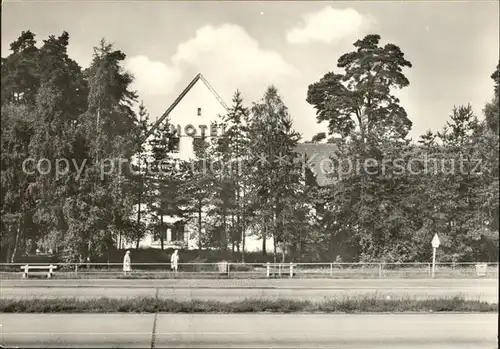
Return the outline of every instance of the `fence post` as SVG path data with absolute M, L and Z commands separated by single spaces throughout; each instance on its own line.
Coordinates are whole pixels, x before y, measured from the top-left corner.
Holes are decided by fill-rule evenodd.
M 294 263 L 290 262 L 290 278 L 293 278 L 293 264 Z
M 330 277 L 333 277 L 333 263 L 330 263 Z
M 382 265 L 380 262 L 378 265 L 379 269 L 378 267 L 379 271 L 379 278 L 382 278 Z
M 431 270 L 432 268 L 431 263 L 428 263 L 428 276 L 431 277 L 432 275 L 432 270 Z
M 270 264 L 268 261 L 266 264 L 266 277 L 269 278 L 270 276 Z
M 75 273 L 77 276 L 78 272 L 78 265 L 79 264 L 75 263 Z

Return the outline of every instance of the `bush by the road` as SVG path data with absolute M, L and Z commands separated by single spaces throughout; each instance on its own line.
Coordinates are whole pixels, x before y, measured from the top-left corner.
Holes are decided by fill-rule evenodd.
M 121 264 L 126 251 L 130 250 L 132 254 L 132 264 L 137 263 L 170 263 L 170 258 L 175 249 L 169 248 L 164 250 L 153 248 L 145 248 L 135 249 L 112 249 L 107 253 L 100 256 L 91 256 L 91 263 L 117 263 Z M 179 249 L 180 263 L 216 263 L 225 260 L 231 262 L 241 262 L 242 257 L 240 252 L 225 251 L 219 250 L 191 250 Z M 57 256 L 33 256 L 21 255 L 16 258 L 15 263 L 63 263 Z M 251 252 L 247 251 L 244 258 L 246 263 L 258 263 L 275 262 L 274 254 L 270 253 L 263 257 L 262 252 Z M 281 254 L 275 258 L 281 262 Z M 330 260 L 325 259 L 326 262 L 330 262 Z M 304 263 L 310 260 L 303 260 Z
M 371 297 L 365 297 L 351 298 L 347 297 L 342 299 L 335 299 L 316 302 L 302 300 L 280 299 L 275 300 L 255 299 L 249 299 L 231 302 L 223 302 L 199 300 L 179 301 L 170 299 L 142 298 L 119 299 L 99 298 L 84 300 L 68 298 L 60 299 L 0 299 L 0 312 L 5 313 L 154 313 L 158 312 L 173 313 L 248 313 L 265 312 L 282 313 L 305 312 L 325 312 L 330 313 L 341 312 L 345 313 L 364 312 L 498 312 L 498 304 L 491 304 L 486 302 L 466 300 L 458 297 L 452 298 L 421 300 L 407 298 L 391 299 Z

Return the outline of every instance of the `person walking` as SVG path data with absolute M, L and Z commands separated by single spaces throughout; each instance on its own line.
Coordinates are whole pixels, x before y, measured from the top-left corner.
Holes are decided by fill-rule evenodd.
M 178 250 L 175 250 L 171 257 L 171 269 L 175 272 L 177 273 L 178 269 L 178 263 L 179 259 Z
M 131 264 L 130 251 L 127 251 L 124 257 L 123 262 L 123 270 L 125 275 L 127 275 L 127 273 L 131 272 Z

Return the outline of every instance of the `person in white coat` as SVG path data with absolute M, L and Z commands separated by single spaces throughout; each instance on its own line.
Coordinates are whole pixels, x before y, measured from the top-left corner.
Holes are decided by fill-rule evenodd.
M 175 250 L 171 257 L 171 269 L 175 272 L 179 271 L 178 270 L 178 263 L 179 259 L 178 250 Z
M 127 273 L 131 272 L 131 264 L 130 251 L 127 251 L 124 257 L 123 262 L 123 270 L 125 275 L 127 275 Z

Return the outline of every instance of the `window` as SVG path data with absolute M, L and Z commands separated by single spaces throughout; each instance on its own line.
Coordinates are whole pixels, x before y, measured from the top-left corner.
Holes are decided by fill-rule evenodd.
M 178 153 L 180 149 L 180 138 L 178 137 L 171 137 L 169 140 L 169 152 L 176 153 Z
M 202 112 L 200 107 L 198 107 L 197 110 L 197 116 L 202 116 Z
M 160 227 L 156 227 L 155 231 L 154 229 L 153 240 L 154 242 L 161 241 L 161 235 L 163 235 L 163 240 L 166 241 L 167 241 L 167 228 L 163 226 L 163 230 L 160 230 Z
M 177 223 L 175 223 L 172 229 L 172 235 L 171 240 L 174 241 L 184 241 L 184 224 L 179 222 Z
M 193 140 L 193 150 L 195 153 L 202 152 L 205 150 L 208 145 L 207 140 L 206 142 L 206 137 L 194 137 Z

